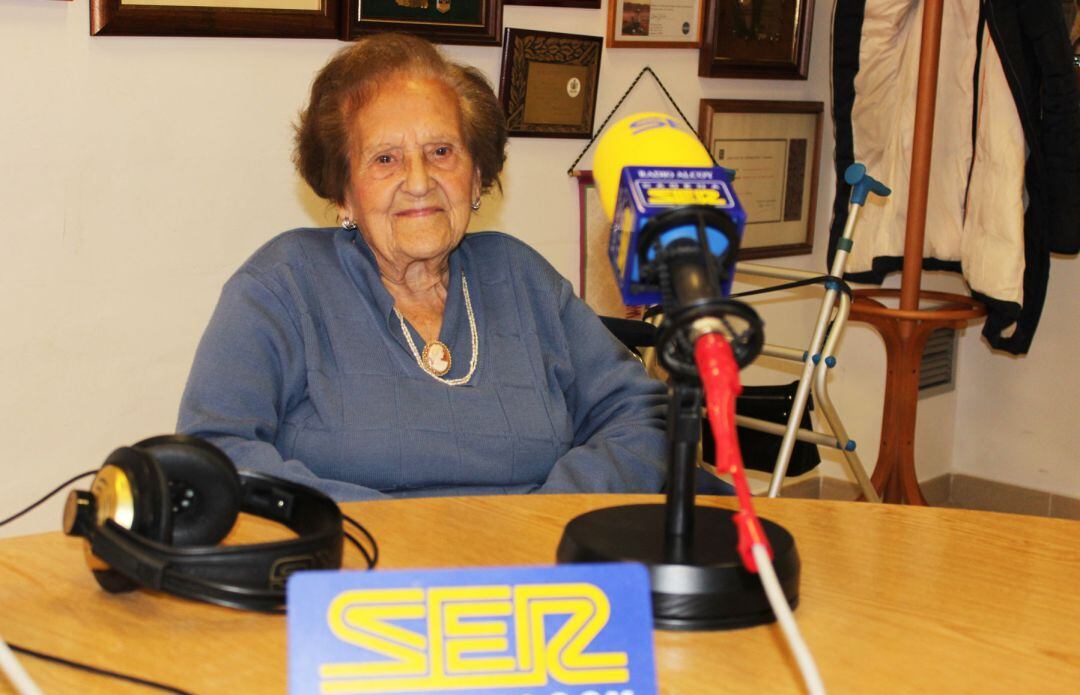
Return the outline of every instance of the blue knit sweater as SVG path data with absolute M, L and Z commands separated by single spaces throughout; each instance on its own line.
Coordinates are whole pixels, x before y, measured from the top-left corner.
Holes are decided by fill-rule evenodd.
M 308 484 L 341 501 L 385 497 L 543 492 L 656 492 L 663 485 L 665 391 L 609 333 L 568 284 L 539 254 L 510 236 L 492 232 L 468 234 L 450 257 L 450 282 L 440 340 L 450 347 L 453 358 L 449 379 L 468 373 L 471 342 L 461 280 L 466 275 L 479 335 L 479 361 L 469 383 L 447 387 L 421 370 L 407 344 L 390 296 L 380 280 L 374 256 L 357 232 L 340 229 L 301 229 L 282 234 L 256 252 L 227 283 L 197 352 L 179 412 L 178 431 L 206 438 L 224 450 L 237 465 Z M 412 331 L 418 348 L 424 341 Z

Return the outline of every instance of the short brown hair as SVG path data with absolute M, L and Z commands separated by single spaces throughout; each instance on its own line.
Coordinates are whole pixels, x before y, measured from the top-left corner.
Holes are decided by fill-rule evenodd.
M 300 174 L 319 196 L 336 204 L 343 204 L 349 180 L 350 127 L 358 110 L 368 103 L 388 77 L 396 73 L 429 76 L 442 82 L 457 95 L 461 112 L 462 134 L 467 148 L 480 174 L 482 192 L 499 185 L 499 175 L 505 160 L 507 129 L 502 110 L 488 81 L 477 69 L 449 61 L 428 41 L 407 34 L 381 33 L 364 38 L 338 52 L 314 79 L 308 105 L 301 113 L 296 129 L 294 161 Z

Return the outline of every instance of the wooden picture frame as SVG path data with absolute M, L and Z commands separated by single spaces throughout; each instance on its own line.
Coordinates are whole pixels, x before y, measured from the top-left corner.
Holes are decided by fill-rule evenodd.
M 499 98 L 506 116 L 509 135 L 519 137 L 592 138 L 603 41 L 601 37 L 507 28 L 504 36 Z
M 579 270 L 579 295 L 598 315 L 638 319 L 643 315 L 644 307 L 625 305 L 613 271 L 609 253 L 610 233 L 611 225 L 603 211 L 591 169 L 573 172 L 578 184 L 580 245 Z
M 367 33 L 391 31 L 411 33 L 438 44 L 499 45 L 502 32 L 502 0 L 339 0 L 343 3 L 342 40 L 353 40 Z
M 95 36 L 118 35 L 306 38 L 337 38 L 340 32 L 342 0 L 137 0 L 90 0 L 90 33 Z
M 814 0 L 710 0 L 704 26 L 704 34 L 699 54 L 699 76 L 768 79 L 808 79 Z
M 740 247 L 739 259 L 750 259 L 812 253 L 823 116 L 823 102 L 731 100 L 702 99 L 699 111 L 699 133 L 719 165 L 735 170 L 734 190 L 747 213 L 747 222 Z
M 654 6 L 652 0 L 610 0 L 606 36 L 606 46 L 617 48 L 697 48 L 701 46 L 704 11 L 707 0 L 668 0 L 667 4 Z

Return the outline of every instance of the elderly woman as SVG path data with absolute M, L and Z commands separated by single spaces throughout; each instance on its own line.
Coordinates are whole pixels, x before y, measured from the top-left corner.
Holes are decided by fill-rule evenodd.
M 207 438 L 228 453 L 240 468 L 254 469 L 310 485 L 340 500 L 403 496 L 546 492 L 658 492 L 664 479 L 664 391 L 574 294 L 571 285 L 534 251 L 512 237 L 496 232 L 464 233 L 485 192 L 496 185 L 505 156 L 506 128 L 498 101 L 478 71 L 448 62 L 431 44 L 414 37 L 381 33 L 342 50 L 317 76 L 297 130 L 296 164 L 314 191 L 337 207 L 341 228 L 290 230 L 261 247 L 228 281 L 197 352 L 180 408 L 178 431 Z

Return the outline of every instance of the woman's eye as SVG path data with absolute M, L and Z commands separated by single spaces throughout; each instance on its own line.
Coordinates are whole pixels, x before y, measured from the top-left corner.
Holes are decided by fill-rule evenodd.
M 448 146 L 440 146 L 435 148 L 434 152 L 435 156 L 439 157 L 443 157 L 448 156 L 451 152 L 451 148 Z
M 386 154 L 381 154 L 383 155 L 378 155 L 375 159 L 377 163 L 382 164 L 389 164 L 393 162 L 393 156 Z

